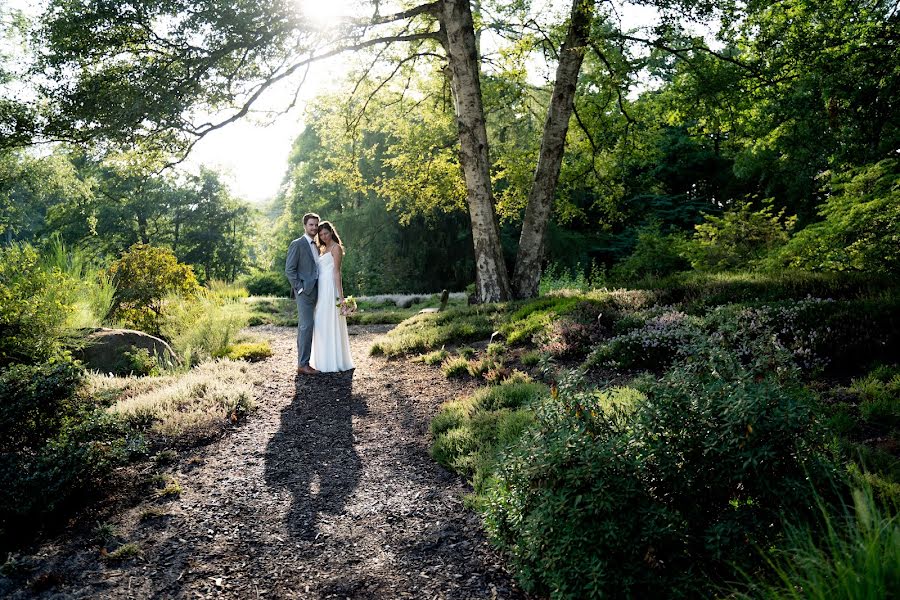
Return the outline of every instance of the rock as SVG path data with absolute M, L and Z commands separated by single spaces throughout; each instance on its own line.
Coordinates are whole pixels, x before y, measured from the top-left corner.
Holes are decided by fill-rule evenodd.
M 424 308 L 419 311 L 419 314 L 425 314 L 436 313 L 440 311 L 440 309 L 438 308 Z
M 105 373 L 126 374 L 131 371 L 131 363 L 125 353 L 132 353 L 144 348 L 150 355 L 156 357 L 158 364 L 162 366 L 171 366 L 180 363 L 178 358 L 168 343 L 161 339 L 140 331 L 123 329 L 98 328 L 88 333 L 85 338 L 85 343 L 77 357 L 89 368 Z
M 440 309 L 438 309 L 442 311 L 446 309 L 449 299 L 450 295 L 448 289 L 443 289 L 441 293 L 440 300 Z

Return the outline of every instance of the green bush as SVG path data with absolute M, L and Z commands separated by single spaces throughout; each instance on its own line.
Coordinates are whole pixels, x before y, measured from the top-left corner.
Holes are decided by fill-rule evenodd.
M 756 266 L 769 255 L 788 242 L 790 232 L 796 223 L 796 217 L 784 217 L 784 209 L 775 215 L 770 201 L 759 210 L 754 210 L 751 202 L 740 202 L 727 210 L 719 217 L 706 214 L 704 222 L 695 226 L 694 236 L 683 246 L 684 252 L 694 268 L 704 270 L 730 270 Z
M 811 504 L 811 483 L 832 474 L 803 389 L 791 379 L 781 381 L 744 370 L 734 356 L 713 352 L 696 362 L 688 362 L 658 380 L 643 378 L 641 394 L 620 390 L 597 393 L 566 391 L 557 398 L 547 399 L 537 411 L 537 423 L 506 458 L 489 489 L 484 507 L 489 534 L 513 559 L 519 578 L 526 590 L 546 592 L 557 598 L 620 597 L 684 597 L 710 594 L 715 587 L 736 577 L 735 567 L 752 570 L 761 562 L 757 550 L 774 542 L 782 530 L 782 515 L 801 520 Z
M 213 294 L 202 293 L 190 299 L 167 298 L 167 311 L 162 320 L 161 333 L 171 344 L 176 353 L 189 364 L 198 364 L 208 358 L 225 356 L 238 334 L 249 322 L 249 308 L 245 303 L 238 301 L 224 302 Z
M 121 320 L 132 327 L 158 335 L 161 329 L 163 313 L 172 303 L 166 303 L 165 298 L 174 296 L 190 300 L 199 293 L 200 287 L 190 266 L 179 263 L 173 252 L 166 248 L 159 248 L 143 244 L 135 244 L 110 266 L 109 274 L 116 289 L 113 301 L 111 316 Z
M 449 352 L 443 348 L 424 355 L 422 359 L 426 365 L 436 365 L 441 363 L 449 357 Z
M 690 264 L 682 255 L 682 248 L 685 242 L 681 237 L 675 234 L 664 234 L 658 221 L 639 229 L 637 243 L 632 253 L 625 259 L 616 264 L 613 270 L 613 274 L 617 279 L 628 281 L 648 277 L 664 277 L 690 268 Z
M 460 377 L 468 373 L 469 361 L 460 356 L 453 358 L 446 358 L 441 366 L 441 370 L 446 377 L 451 378 Z
M 808 226 L 794 236 L 778 258 L 782 263 L 811 270 L 834 271 L 858 271 L 893 274 L 900 273 L 900 160 L 893 158 L 833 175 L 830 184 L 830 193 L 819 211 L 824 220 Z
M 145 348 L 140 348 L 132 352 L 127 351 L 123 353 L 121 364 L 116 366 L 112 371 L 123 374 L 130 374 L 136 376 L 157 376 L 163 373 L 164 366 L 160 362 L 156 355 L 151 354 L 149 350 Z
M 0 367 L 16 362 L 33 363 L 45 361 L 61 353 L 66 320 L 72 311 L 67 302 L 69 297 L 67 289 L 69 282 L 60 272 L 48 270 L 41 266 L 38 253 L 28 245 L 0 246 Z
M 252 296 L 265 296 L 288 297 L 291 295 L 291 288 L 290 283 L 283 273 L 269 272 L 260 272 L 249 276 L 242 282 Z
M 271 357 L 273 353 L 269 341 L 263 341 L 261 342 L 248 342 L 235 344 L 230 346 L 224 357 L 233 360 L 244 360 L 250 362 L 256 362 Z
M 83 378 L 83 369 L 68 361 L 59 361 L 36 366 L 15 365 L 0 371 L 0 479 L 5 483 L 0 489 L 0 542 L 35 533 L 46 518 L 65 510 L 81 496 L 91 493 L 97 483 L 115 467 L 128 461 L 136 453 L 144 452 L 142 437 L 128 431 L 122 422 L 75 393 Z
M 540 384 L 516 380 L 477 390 L 472 396 L 444 404 L 431 423 L 431 429 L 434 439 L 431 451 L 433 458 L 441 464 L 468 478 L 474 486 L 476 495 L 482 494 L 486 483 L 492 476 L 503 452 L 521 436 L 523 431 L 533 423 L 533 416 L 528 407 L 546 393 L 547 388 Z

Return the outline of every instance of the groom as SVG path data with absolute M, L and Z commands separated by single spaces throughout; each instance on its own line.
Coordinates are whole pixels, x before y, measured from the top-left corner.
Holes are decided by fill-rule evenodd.
M 298 373 L 310 375 L 320 372 L 309 365 L 314 323 L 314 313 L 318 290 L 318 275 L 317 260 L 319 252 L 315 242 L 320 218 L 317 214 L 308 213 L 303 216 L 305 235 L 291 242 L 287 256 L 285 272 L 295 294 L 298 310 L 298 334 L 297 338 L 298 358 Z

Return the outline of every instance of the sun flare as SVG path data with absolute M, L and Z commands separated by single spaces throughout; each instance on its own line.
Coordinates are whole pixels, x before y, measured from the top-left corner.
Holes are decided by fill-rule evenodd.
M 299 0 L 299 8 L 302 15 L 318 27 L 328 27 L 336 24 L 339 18 L 348 16 L 352 14 L 352 2 L 349 0 Z

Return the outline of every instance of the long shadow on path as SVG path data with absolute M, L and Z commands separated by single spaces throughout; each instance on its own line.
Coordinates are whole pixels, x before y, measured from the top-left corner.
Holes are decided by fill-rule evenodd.
M 360 477 L 360 460 L 354 448 L 352 424 L 352 414 L 365 414 L 365 404 L 352 396 L 353 371 L 339 373 L 324 373 L 314 376 L 298 376 L 293 401 L 282 411 L 280 428 L 267 445 L 265 461 L 265 478 L 269 487 L 286 489 L 294 496 L 287 518 L 287 528 L 290 535 L 297 540 L 312 540 L 317 536 L 318 526 L 324 515 L 335 515 L 341 513 L 348 498 L 358 485 Z

